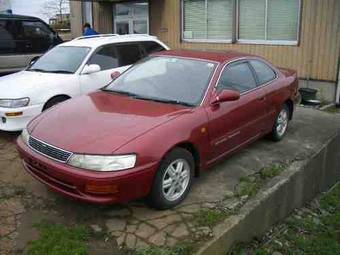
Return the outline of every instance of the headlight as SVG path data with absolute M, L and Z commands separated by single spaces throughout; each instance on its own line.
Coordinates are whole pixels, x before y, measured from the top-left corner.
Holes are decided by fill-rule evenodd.
M 21 137 L 25 144 L 28 144 L 29 139 L 30 135 L 27 129 L 28 128 L 24 128 L 21 134 Z
M 30 99 L 26 97 L 27 98 L 13 99 L 0 99 L 0 107 L 9 108 L 15 108 L 24 107 L 28 105 L 30 100 Z
M 109 156 L 84 155 L 75 154 L 69 159 L 68 164 L 75 167 L 80 168 L 97 171 L 109 172 L 110 171 L 116 171 L 128 169 L 134 167 L 136 162 L 136 155 L 134 154 L 129 155 Z

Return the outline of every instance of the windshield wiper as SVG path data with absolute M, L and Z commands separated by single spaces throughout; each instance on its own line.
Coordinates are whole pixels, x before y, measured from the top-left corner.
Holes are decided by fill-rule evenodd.
M 139 98 L 140 96 L 136 94 L 130 92 L 115 90 L 111 90 L 104 87 L 104 88 L 101 89 L 101 90 L 106 92 L 119 94 L 128 96 L 134 98 Z
M 73 74 L 73 72 L 65 70 L 52 70 L 47 72 L 55 73 L 68 74 Z
M 186 106 L 193 107 L 196 105 L 189 103 L 178 100 L 165 99 L 157 98 L 147 97 L 137 96 L 134 98 L 138 99 L 147 100 L 158 102 L 173 104 L 183 105 Z
M 129 92 L 123 91 L 111 90 L 104 87 L 100 90 L 111 93 L 115 93 L 125 95 L 131 97 L 135 99 L 146 100 L 157 102 L 167 103 L 172 104 L 184 105 L 185 106 L 193 107 L 196 105 L 185 102 L 177 100 L 165 99 L 158 98 L 148 97 L 143 96 Z
M 29 70 L 27 71 L 41 72 L 49 72 L 47 70 L 36 68 L 30 68 L 26 70 Z

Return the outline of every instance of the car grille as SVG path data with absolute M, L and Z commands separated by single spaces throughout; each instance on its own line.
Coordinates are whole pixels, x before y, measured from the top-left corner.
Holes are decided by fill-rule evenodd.
M 59 161 L 66 163 L 73 153 L 69 152 L 68 152 L 45 143 L 31 136 L 29 139 L 29 146 L 36 151 L 46 156 L 56 160 Z

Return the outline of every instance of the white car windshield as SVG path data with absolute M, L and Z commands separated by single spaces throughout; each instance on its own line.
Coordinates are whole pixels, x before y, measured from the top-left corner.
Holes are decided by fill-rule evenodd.
M 87 47 L 79 47 L 61 46 L 57 46 L 49 51 L 38 59 L 34 64 L 27 69 L 29 71 L 45 72 L 54 73 L 75 73 L 91 49 Z
M 216 65 L 210 62 L 199 60 L 195 60 L 177 57 L 160 56 L 149 58 L 137 64 L 124 73 L 108 86 L 102 90 L 128 95 L 135 98 L 149 100 L 158 101 L 167 103 L 180 104 L 191 106 L 195 106 L 200 104 L 207 88 Z

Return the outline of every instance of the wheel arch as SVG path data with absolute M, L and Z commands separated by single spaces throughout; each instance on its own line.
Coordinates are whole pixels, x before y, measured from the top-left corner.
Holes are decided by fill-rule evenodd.
M 289 120 L 292 120 L 293 116 L 294 108 L 294 104 L 292 100 L 290 99 L 288 99 L 283 103 L 288 106 L 289 110 Z
M 200 173 L 200 167 L 201 159 L 199 151 L 195 145 L 191 142 L 187 141 L 183 141 L 183 142 L 178 143 L 172 147 L 166 152 L 162 158 L 162 159 L 170 152 L 174 149 L 177 148 L 182 148 L 190 152 L 194 159 L 195 165 L 195 171 L 194 173 L 195 177 L 199 177 Z
M 57 94 L 59 95 L 54 95 L 47 100 L 45 102 L 43 108 L 44 111 L 46 107 L 46 106 L 50 101 L 55 99 L 58 98 L 65 98 L 65 100 L 71 99 L 72 97 L 66 94 Z

